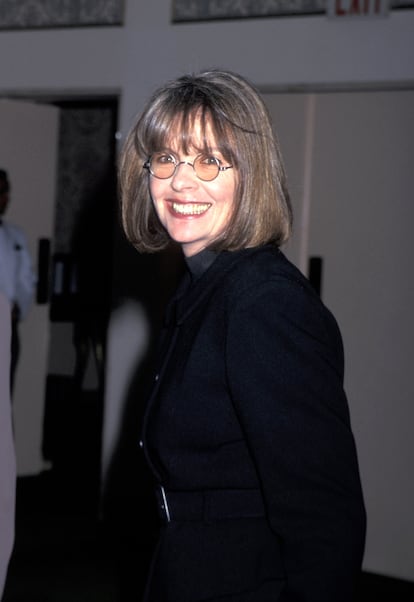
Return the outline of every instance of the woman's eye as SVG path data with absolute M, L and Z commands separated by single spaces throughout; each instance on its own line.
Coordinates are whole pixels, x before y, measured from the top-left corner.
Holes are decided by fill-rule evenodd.
M 216 166 L 217 164 L 222 162 L 216 157 L 211 155 L 207 155 L 205 156 L 200 157 L 200 162 L 206 165 L 212 165 Z
M 158 164 L 162 164 L 175 163 L 174 158 L 173 156 L 167 153 L 160 153 L 155 156 L 155 159 Z

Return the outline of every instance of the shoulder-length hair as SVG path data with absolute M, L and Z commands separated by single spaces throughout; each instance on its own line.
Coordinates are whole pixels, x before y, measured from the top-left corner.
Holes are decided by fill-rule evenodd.
M 209 141 L 205 134 L 208 125 L 214 136 L 216 145 L 225 159 L 236 169 L 237 183 L 232 216 L 224 234 L 218 237 L 209 247 L 216 250 L 235 250 L 262 245 L 271 242 L 279 246 L 287 240 L 291 232 L 292 212 L 283 164 L 278 142 L 272 128 L 270 117 L 262 98 L 251 84 L 241 76 L 228 71 L 213 70 L 194 75 L 186 75 L 168 83 L 153 94 L 135 125 L 130 130 L 121 153 L 119 165 L 119 178 L 123 225 L 128 239 L 139 251 L 152 252 L 165 248 L 171 240 L 155 212 L 149 189 L 149 172 L 142 166 L 154 152 L 171 147 L 171 133 L 179 132 L 180 140 L 174 139 L 175 144 L 185 152 L 194 147 L 192 140 L 192 125 L 196 117 L 200 117 L 205 149 L 209 148 Z

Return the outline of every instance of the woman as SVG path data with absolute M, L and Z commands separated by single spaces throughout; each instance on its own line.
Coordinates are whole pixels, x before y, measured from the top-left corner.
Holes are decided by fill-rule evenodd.
M 181 244 L 188 270 L 166 312 L 156 375 L 144 422 L 141 445 L 152 473 L 163 524 L 144 600 L 154 602 L 325 600 L 350 600 L 361 563 L 365 531 L 365 516 L 353 436 L 343 386 L 343 348 L 336 322 L 303 276 L 278 249 L 291 233 L 291 211 L 282 162 L 264 103 L 253 87 L 243 78 L 230 72 L 210 71 L 194 76 L 183 76 L 155 92 L 125 142 L 120 168 L 124 228 L 138 251 L 151 252 L 164 248 L 171 240 Z

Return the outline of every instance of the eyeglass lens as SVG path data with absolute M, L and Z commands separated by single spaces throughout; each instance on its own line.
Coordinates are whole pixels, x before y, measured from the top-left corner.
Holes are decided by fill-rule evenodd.
M 200 154 L 195 158 L 193 163 L 189 162 L 183 162 L 177 161 L 175 157 L 168 153 L 159 152 L 152 155 L 149 161 L 150 172 L 156 177 L 162 179 L 166 179 L 172 176 L 180 163 L 192 165 L 193 168 L 197 176 L 202 180 L 207 181 L 215 179 L 219 173 L 220 167 L 218 159 L 213 156 Z

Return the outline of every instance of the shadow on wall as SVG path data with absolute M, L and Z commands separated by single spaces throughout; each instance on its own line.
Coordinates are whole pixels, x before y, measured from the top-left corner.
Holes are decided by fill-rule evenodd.
M 158 521 L 151 477 L 147 468 L 139 443 L 142 421 L 152 376 L 152 363 L 165 306 L 180 277 L 183 267 L 182 255 L 178 248 L 172 247 L 163 253 L 147 255 L 138 254 L 125 239 L 123 233 L 118 231 L 117 263 L 123 270 L 115 269 L 114 281 L 117 299 L 112 313 L 108 331 L 111 342 L 109 352 L 103 432 L 102 466 L 103 486 L 101 501 L 101 514 L 115 548 L 120 551 L 117 560 L 121 586 L 126 600 L 139 599 L 142 594 L 156 537 Z

